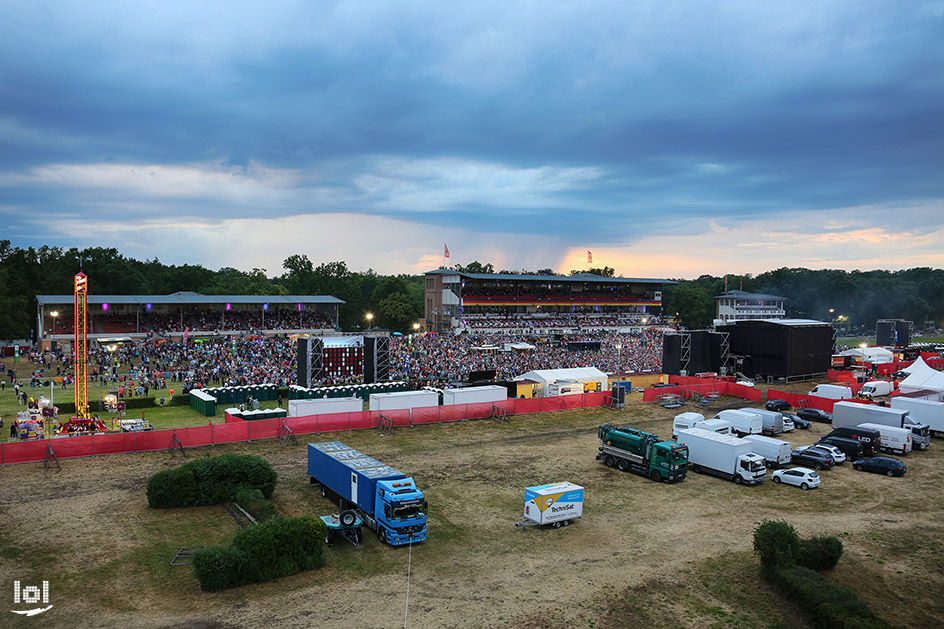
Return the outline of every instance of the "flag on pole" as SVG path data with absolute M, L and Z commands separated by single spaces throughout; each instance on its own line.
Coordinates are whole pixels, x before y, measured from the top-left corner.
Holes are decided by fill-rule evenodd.
M 592 253 L 589 249 L 587 252 L 587 260 L 588 264 L 592 263 Z
M 450 258 L 450 254 L 448 248 L 448 247 L 444 242 L 444 256 L 446 259 Z
M 728 290 L 728 276 L 726 273 L 725 278 L 725 292 L 729 291 Z
M 740 290 L 743 290 L 743 276 L 744 275 L 740 276 Z

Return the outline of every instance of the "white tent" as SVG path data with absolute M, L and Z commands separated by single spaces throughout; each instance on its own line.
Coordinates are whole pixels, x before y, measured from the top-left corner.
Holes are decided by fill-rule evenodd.
M 881 347 L 868 347 L 864 348 L 854 348 L 841 352 L 840 355 L 845 356 L 854 356 L 863 362 L 867 362 L 873 364 L 883 364 L 893 362 L 894 357 L 893 352 Z
M 585 383 L 599 383 L 598 391 L 607 391 L 608 383 L 608 377 L 604 372 L 592 367 L 537 370 L 530 371 L 513 379 L 517 380 L 531 380 L 542 384 L 542 396 L 546 396 L 548 391 L 548 385 L 560 381 L 567 381 Z
M 909 374 L 899 385 L 899 390 L 905 393 L 924 390 L 944 391 L 944 373 L 936 370 L 931 367 L 920 357 L 911 365 L 901 370 Z

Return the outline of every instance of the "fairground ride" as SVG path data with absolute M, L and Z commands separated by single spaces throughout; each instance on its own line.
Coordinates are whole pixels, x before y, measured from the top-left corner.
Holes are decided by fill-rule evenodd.
M 76 414 L 74 419 L 81 420 L 90 419 L 88 404 L 88 322 L 87 312 L 88 278 L 81 270 L 74 278 L 74 342 L 75 408 Z

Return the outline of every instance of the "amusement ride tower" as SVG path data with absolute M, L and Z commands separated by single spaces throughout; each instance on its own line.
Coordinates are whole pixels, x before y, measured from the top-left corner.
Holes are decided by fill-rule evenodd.
M 75 419 L 84 420 L 90 418 L 88 403 L 88 319 L 87 312 L 88 278 L 81 270 L 74 278 L 74 327 L 75 339 L 74 343 L 75 405 L 76 414 Z

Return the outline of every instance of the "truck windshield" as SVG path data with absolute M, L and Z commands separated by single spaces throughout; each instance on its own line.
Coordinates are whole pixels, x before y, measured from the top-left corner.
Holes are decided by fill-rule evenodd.
M 765 461 L 761 460 L 762 461 L 753 461 L 750 466 L 751 471 L 753 472 L 766 471 L 766 466 Z
M 401 505 L 393 505 L 391 520 L 401 520 L 412 519 L 421 517 L 425 517 L 427 504 L 425 502 L 421 504 L 413 504 L 405 506 Z
M 688 456 L 688 448 L 679 448 L 673 449 L 670 453 L 670 460 L 673 462 L 681 462 L 687 460 Z

